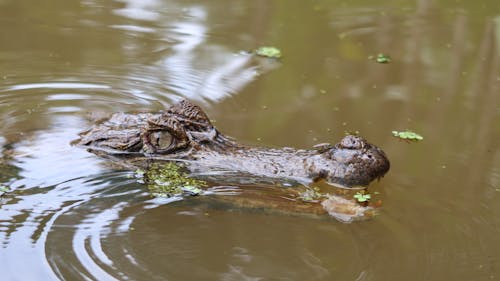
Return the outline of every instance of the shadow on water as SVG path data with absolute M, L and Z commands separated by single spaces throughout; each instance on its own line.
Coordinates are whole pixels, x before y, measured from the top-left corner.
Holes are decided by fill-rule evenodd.
M 0 198 L 0 259 L 3 280 L 263 280 L 494 280 L 498 278 L 500 169 L 500 106 L 500 12 L 497 1 L 440 3 L 428 0 L 358 3 L 345 1 L 285 2 L 253 1 L 209 2 L 145 1 L 60 1 L 41 3 L 33 1 L 0 1 L 0 184 L 11 189 Z M 145 187 L 129 177 L 132 172 L 114 168 L 107 161 L 69 144 L 90 124 L 88 112 L 151 112 L 160 110 L 182 98 L 189 98 L 205 107 L 219 129 L 247 144 L 308 147 L 318 143 L 338 140 L 346 130 L 357 130 L 386 151 L 392 163 L 390 174 L 370 188 L 379 192 L 384 207 L 373 220 L 345 225 L 329 220 L 244 210 L 200 197 L 187 200 L 152 198 Z M 285 53 L 281 62 L 261 59 L 243 52 L 262 45 L 275 45 Z M 389 132 L 408 128 L 423 134 L 424 142 L 407 145 L 394 139 Z M 378 64 L 367 57 L 386 52 L 393 58 L 391 64 Z M 253 185 L 250 189 L 263 191 L 264 186 Z

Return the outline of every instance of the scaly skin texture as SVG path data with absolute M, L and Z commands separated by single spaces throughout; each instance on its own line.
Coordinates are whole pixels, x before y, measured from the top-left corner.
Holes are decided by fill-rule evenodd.
M 240 144 L 222 134 L 212 125 L 207 116 L 199 107 L 186 100 L 184 100 L 159 113 L 143 113 L 135 114 L 115 113 L 107 120 L 81 133 L 77 144 L 88 148 L 95 153 L 126 157 L 124 161 L 135 162 L 160 160 L 183 161 L 188 169 L 199 172 L 224 171 L 239 172 L 256 176 L 297 180 L 304 183 L 324 179 L 330 184 L 348 187 L 367 186 L 370 182 L 383 176 L 389 170 L 390 164 L 383 151 L 360 137 L 348 135 L 335 145 L 324 145 L 308 150 L 288 148 L 276 148 L 254 147 Z

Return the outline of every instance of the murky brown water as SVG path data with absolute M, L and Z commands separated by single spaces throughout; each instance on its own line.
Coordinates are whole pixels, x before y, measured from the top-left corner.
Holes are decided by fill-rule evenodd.
M 13 189 L 0 199 L 0 280 L 440 280 L 500 280 L 500 6 L 497 0 L 471 1 L 177 1 L 148 0 L 94 1 L 0 1 L 0 183 Z M 317 143 L 337 141 L 348 130 L 356 130 L 386 151 L 392 163 L 390 174 L 371 187 L 384 204 L 375 219 L 345 225 L 333 219 L 319 219 L 216 208 L 203 208 L 191 202 L 151 199 L 144 186 L 129 177 L 130 172 L 114 170 L 94 155 L 68 144 L 88 125 L 87 112 L 156 111 L 185 96 L 206 108 L 220 130 L 248 144 L 307 147 Z M 284 59 L 278 64 L 241 54 L 260 45 L 275 45 L 283 50 Z M 390 131 L 409 128 L 425 136 L 422 143 L 409 144 L 395 140 Z M 379 64 L 367 58 L 383 51 L 393 57 L 391 64 Z

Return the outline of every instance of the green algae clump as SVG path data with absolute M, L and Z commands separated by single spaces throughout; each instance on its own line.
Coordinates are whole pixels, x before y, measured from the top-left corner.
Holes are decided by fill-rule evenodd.
M 262 46 L 264 47 L 260 47 L 255 50 L 255 54 L 259 55 L 260 56 L 271 58 L 275 58 L 278 59 L 282 57 L 282 55 L 281 51 L 277 48 L 276 47 Z
M 203 190 L 200 188 L 207 186 L 206 182 L 189 177 L 184 173 L 180 171 L 180 167 L 173 163 L 169 162 L 164 164 L 154 164 L 145 171 L 141 170 L 136 170 L 136 177 L 142 180 L 147 186 L 151 194 L 156 197 L 168 197 L 184 195 L 189 195 L 194 196 L 202 194 Z

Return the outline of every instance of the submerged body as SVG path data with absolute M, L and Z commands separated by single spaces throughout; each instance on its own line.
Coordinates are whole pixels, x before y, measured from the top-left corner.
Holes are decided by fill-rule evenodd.
M 307 150 L 288 148 L 276 148 L 254 147 L 240 144 L 222 134 L 212 125 L 207 116 L 199 107 L 188 101 L 184 100 L 159 113 L 143 113 L 135 114 L 115 113 L 107 120 L 80 134 L 81 138 L 77 141 L 78 145 L 84 146 L 96 153 L 124 157 L 125 161 L 132 163 L 150 162 L 156 160 L 179 161 L 185 162 L 187 168 L 196 172 L 223 171 L 238 172 L 263 177 L 297 180 L 301 182 L 308 182 L 324 179 L 331 184 L 346 187 L 366 186 L 372 181 L 381 177 L 389 170 L 390 163 L 382 150 L 358 136 L 347 136 L 335 145 L 324 145 Z

